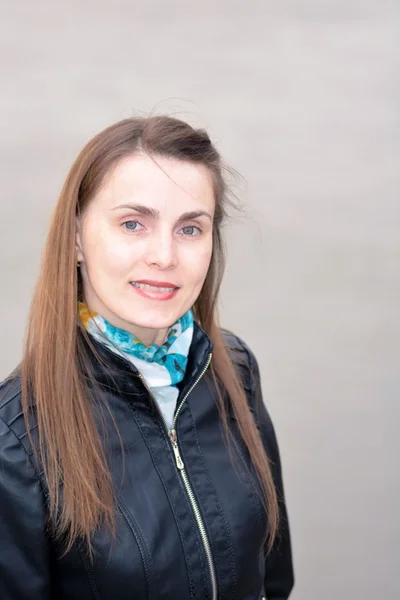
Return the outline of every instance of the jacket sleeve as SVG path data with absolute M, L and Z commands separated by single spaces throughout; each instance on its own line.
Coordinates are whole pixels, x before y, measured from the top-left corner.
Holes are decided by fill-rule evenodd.
M 0 600 L 50 600 L 50 587 L 49 556 L 45 533 L 45 520 L 46 516 L 45 501 L 39 480 L 35 473 L 32 463 L 16 434 L 0 419 Z
M 294 576 L 289 525 L 284 493 L 281 463 L 278 444 L 273 425 L 263 400 L 260 376 L 258 364 L 252 352 L 247 347 L 250 363 L 251 377 L 255 416 L 267 455 L 270 460 L 272 473 L 277 492 L 280 517 L 278 534 L 271 551 L 266 555 L 265 576 L 265 591 L 267 600 L 284 600 L 288 599 L 294 584 Z

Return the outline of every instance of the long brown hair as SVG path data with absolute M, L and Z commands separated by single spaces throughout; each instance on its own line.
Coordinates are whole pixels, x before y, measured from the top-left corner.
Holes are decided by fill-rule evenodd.
M 144 152 L 153 157 L 162 156 L 205 165 L 213 176 L 216 206 L 213 228 L 213 252 L 207 277 L 194 307 L 195 318 L 211 338 L 213 345 L 212 373 L 225 389 L 243 441 L 248 450 L 262 489 L 262 497 L 268 513 L 268 539 L 270 548 L 278 529 L 278 504 L 270 467 L 258 430 L 251 413 L 241 381 L 224 343 L 221 331 L 217 325 L 216 304 L 224 268 L 224 256 L 220 225 L 226 215 L 227 193 L 220 156 L 204 130 L 194 128 L 180 120 L 164 116 L 147 118 L 130 118 L 110 126 L 88 142 L 72 165 L 61 192 L 52 221 L 43 255 L 41 270 L 31 307 L 22 366 L 22 399 L 25 418 L 29 432 L 29 398 L 33 397 L 38 421 L 39 444 L 38 453 L 43 466 L 48 489 L 50 519 L 56 535 L 65 539 L 67 551 L 78 538 L 85 538 L 90 549 L 91 534 L 101 522 L 115 532 L 113 485 L 95 421 L 83 372 L 85 358 L 79 343 L 77 312 L 77 300 L 81 282 L 76 263 L 76 216 L 82 213 L 113 167 L 122 159 L 137 152 Z M 224 429 L 228 432 L 227 411 L 221 390 L 219 408 Z M 60 496 L 60 482 L 62 482 L 62 502 Z

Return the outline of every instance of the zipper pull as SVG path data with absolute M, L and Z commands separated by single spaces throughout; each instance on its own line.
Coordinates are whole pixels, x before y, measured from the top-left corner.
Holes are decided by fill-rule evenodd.
M 173 450 L 175 457 L 178 470 L 184 470 L 184 464 L 181 458 L 177 441 L 176 430 L 172 429 L 173 430 L 169 430 L 168 434 L 170 438 L 172 445 Z

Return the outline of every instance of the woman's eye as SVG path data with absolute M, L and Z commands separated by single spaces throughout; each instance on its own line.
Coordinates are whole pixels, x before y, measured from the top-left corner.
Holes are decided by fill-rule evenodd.
M 195 226 L 186 226 L 181 229 L 181 230 L 185 236 L 193 237 L 199 235 L 201 232 L 200 228 L 199 228 Z
M 127 221 L 122 225 L 129 231 L 137 231 L 141 226 L 139 222 L 138 221 L 130 220 L 131 221 Z

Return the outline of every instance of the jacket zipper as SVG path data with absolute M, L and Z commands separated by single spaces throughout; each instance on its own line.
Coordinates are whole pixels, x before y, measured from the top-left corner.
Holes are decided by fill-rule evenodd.
M 170 440 L 175 458 L 177 468 L 181 475 L 184 487 L 189 501 L 192 508 L 203 545 L 207 560 L 212 588 L 212 600 L 217 600 L 217 582 L 211 548 L 207 534 L 198 505 L 185 470 L 184 464 L 180 454 L 177 437 L 176 428 L 176 424 L 177 418 L 183 405 L 190 394 L 194 389 L 206 372 L 211 362 L 212 357 L 212 353 L 210 353 L 206 364 L 203 370 L 197 379 L 187 392 L 179 405 L 175 415 L 171 429 L 169 429 L 164 417 L 155 398 L 147 384 L 143 376 L 139 372 L 139 377 L 153 399 L 163 424 Z

